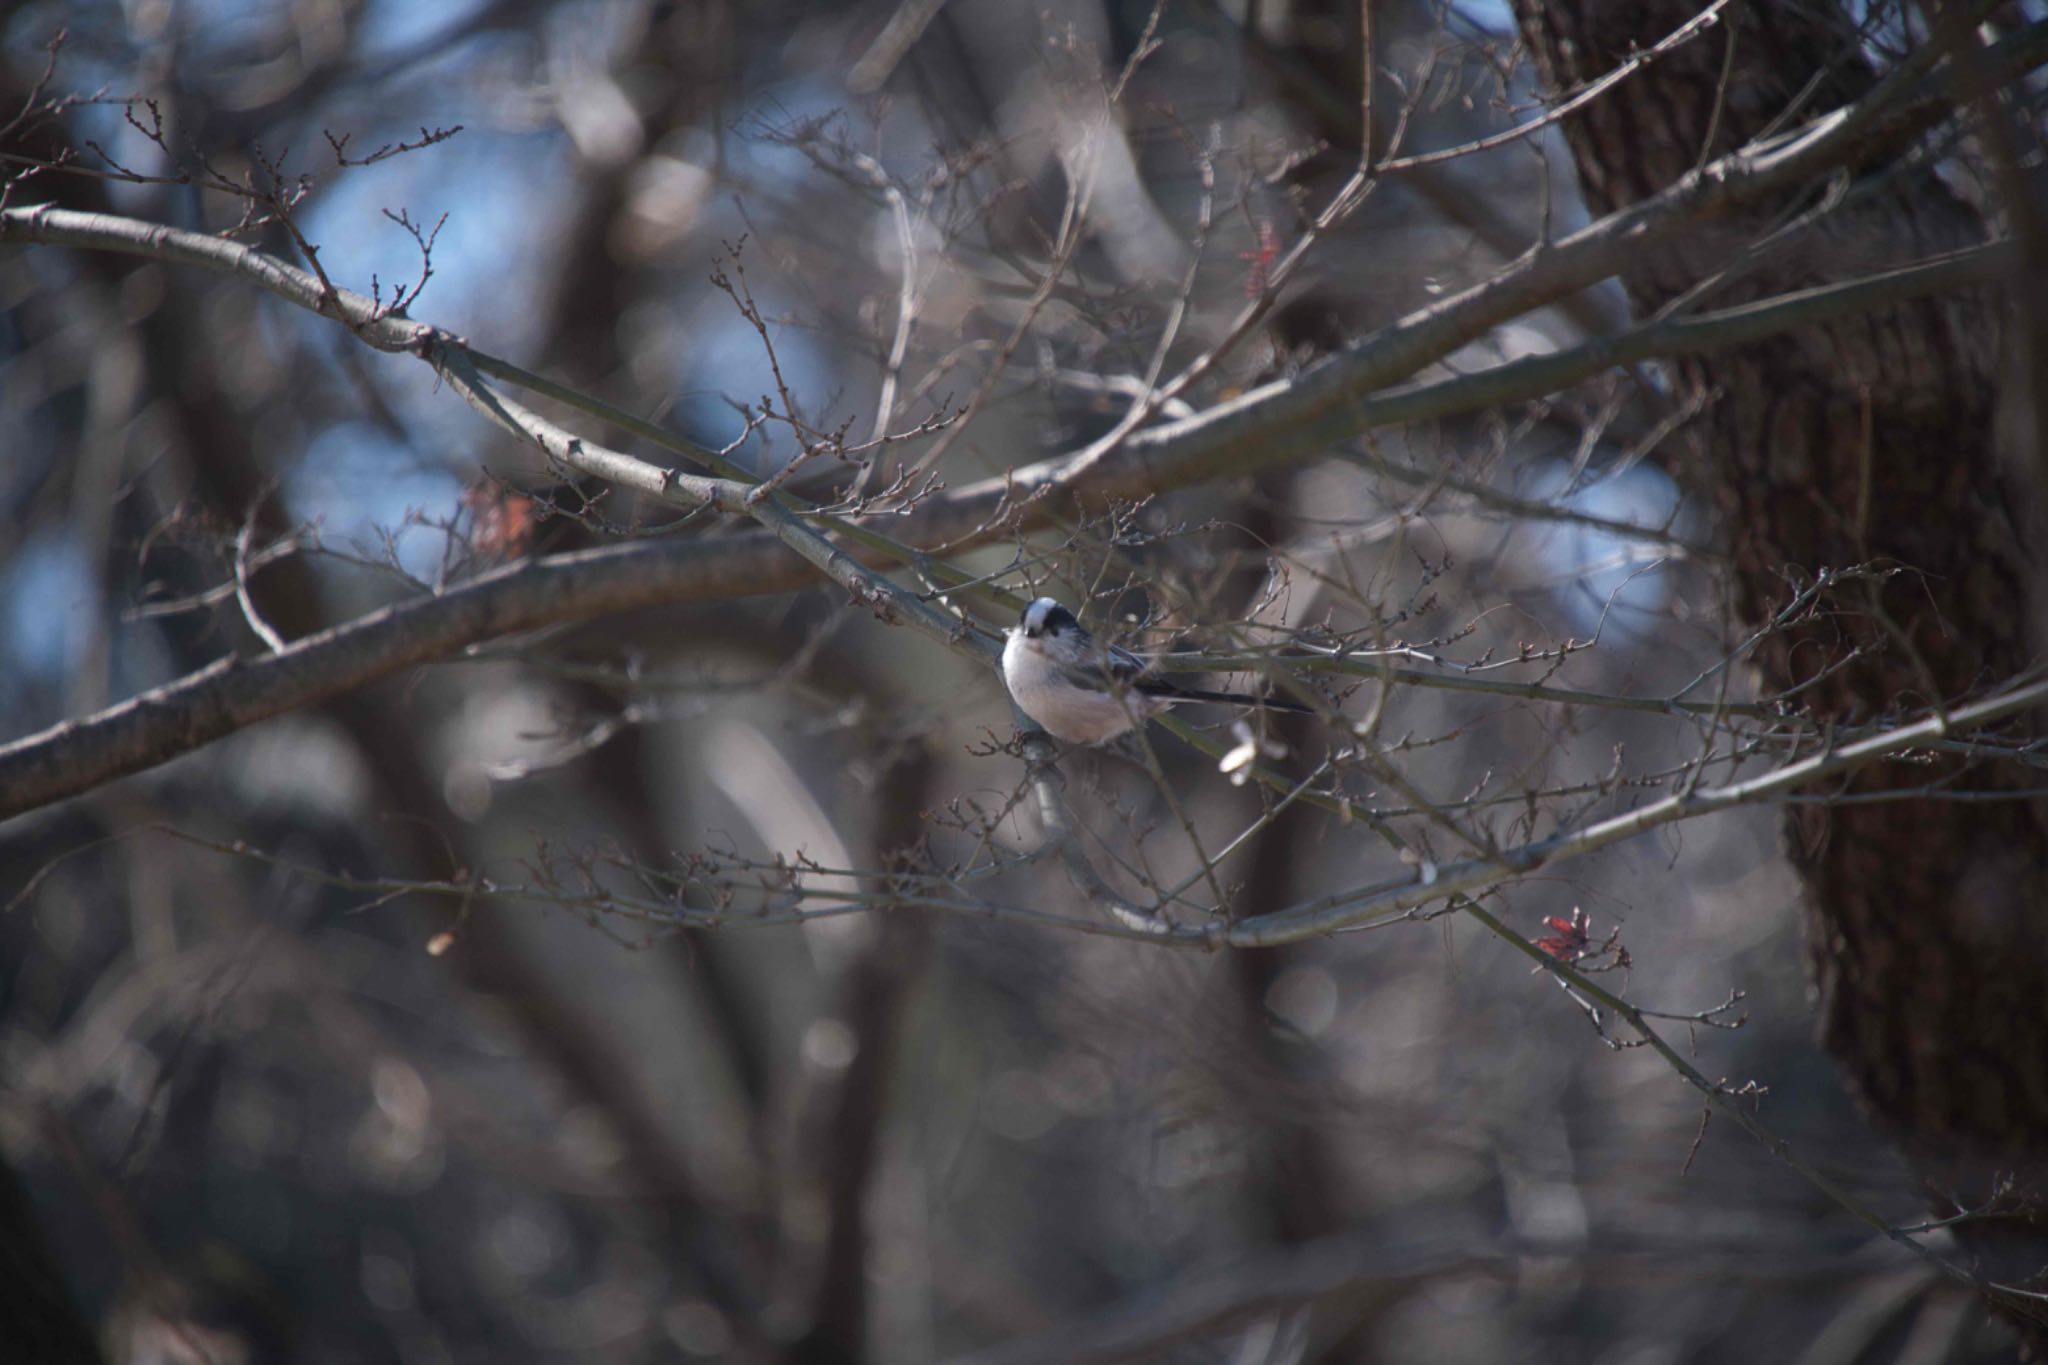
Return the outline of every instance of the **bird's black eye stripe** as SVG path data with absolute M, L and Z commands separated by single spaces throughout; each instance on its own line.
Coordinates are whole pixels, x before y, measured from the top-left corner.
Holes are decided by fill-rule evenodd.
M 1036 600 L 1025 609 L 1020 622 L 1024 635 L 1028 638 L 1037 639 L 1048 634 L 1056 636 L 1071 628 L 1078 629 L 1078 621 L 1067 608 L 1049 599 L 1041 598 Z

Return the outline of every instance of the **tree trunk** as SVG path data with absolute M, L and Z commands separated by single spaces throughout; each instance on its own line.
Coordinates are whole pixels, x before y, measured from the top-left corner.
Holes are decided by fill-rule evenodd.
M 1844 585 L 1825 614 L 1768 641 L 1756 660 L 1767 692 L 1798 685 L 1854 648 L 1869 651 L 1801 696 L 1820 721 L 1847 725 L 1958 698 L 2028 667 L 2036 581 L 2020 526 L 2027 464 L 2001 458 L 1994 430 L 2003 310 L 1982 291 L 1915 303 L 1677 367 L 1716 398 L 1696 428 L 1698 460 L 1676 472 L 1712 490 L 1730 546 L 1739 611 L 1754 626 L 1789 597 L 1788 577 L 1865 563 L 1903 572 Z M 1823 1036 L 1877 1122 L 1898 1138 L 1941 1215 L 1981 1207 L 2008 1175 L 2001 1217 L 1959 1223 L 1955 1235 L 1985 1277 L 2037 1291 L 2048 1284 L 2048 1106 L 2048 815 L 2040 801 L 1915 800 L 1795 806 L 1787 832 L 1804 888 Z M 1734 5 L 1725 23 L 1603 93 L 1564 125 L 1583 186 L 1596 213 L 1642 198 L 1758 134 L 1823 71 L 1793 124 L 1852 99 L 1873 81 L 1851 22 L 1832 5 Z M 1982 217 L 1923 167 L 1853 165 L 1849 199 L 1811 228 L 1710 295 L 1714 308 L 1984 240 Z M 1549 87 L 1569 91 L 1664 37 L 1699 10 L 1691 0 L 1518 0 L 1522 26 Z M 1715 270 L 1746 257 L 1765 230 L 1820 201 L 1816 184 L 1804 200 L 1717 225 L 1673 250 L 1645 255 L 1624 282 L 1643 316 Z M 1943 782 L 1974 791 L 2039 785 L 2015 765 L 1893 765 L 1869 773 L 1842 794 Z M 2048 1305 L 1991 1296 L 2034 1352 L 2048 1347 Z

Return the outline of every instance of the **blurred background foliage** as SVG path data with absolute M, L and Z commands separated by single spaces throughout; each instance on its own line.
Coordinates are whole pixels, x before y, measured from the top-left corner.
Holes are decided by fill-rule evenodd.
M 689 849 L 874 870 L 919 842 L 957 850 L 956 801 L 1000 809 L 1022 776 L 998 680 L 817 589 L 605 618 L 494 646 L 246 733 L 0 831 L 0 893 L 33 892 L 0 921 L 0 1138 L 73 1295 L 113 1359 L 142 1361 L 849 1360 L 1744 1360 L 1963 1359 L 1999 1349 L 1973 1302 L 1901 1256 L 1723 1124 L 1647 1049 L 1611 1050 L 1549 979 L 1455 918 L 1256 953 L 1197 955 L 995 920 L 901 912 L 684 935 L 567 907 L 384 894 L 365 882 L 667 861 Z M 61 26 L 57 90 L 146 96 L 164 119 L 158 144 L 115 102 L 79 105 L 15 150 L 89 149 L 162 183 L 41 176 L 35 196 L 209 231 L 232 227 L 243 206 L 179 178 L 332 166 L 330 134 L 357 156 L 460 124 L 447 141 L 316 178 L 296 220 L 336 282 L 368 292 L 420 278 L 420 246 L 387 212 L 439 227 L 415 316 L 716 447 L 773 388 L 758 333 L 707 276 L 742 263 L 789 387 L 819 427 L 870 426 L 910 279 L 896 428 L 984 399 L 934 469 L 955 485 L 1076 447 L 1114 422 L 1185 291 L 1178 360 L 1214 341 L 1358 157 L 1356 7 L 1112 0 L 139 3 L 29 2 L 5 16 L 5 108 L 24 101 Z M 235 545 L 284 546 L 249 577 L 261 615 L 291 640 L 489 564 L 637 535 L 721 535 L 717 525 L 550 474 L 412 365 L 232 280 L 114 255 L 22 248 L 0 256 L 0 735 L 20 736 L 259 644 L 233 596 Z M 1417 426 L 956 558 L 978 574 L 1015 566 L 1115 627 L 1229 620 L 1378 629 L 1457 661 L 1599 642 L 1523 677 L 1616 694 L 1665 696 L 1719 661 L 1734 633 L 1701 507 L 1673 481 L 1663 419 L 1690 399 L 1656 369 L 1544 404 Z M 1629 949 L 1631 999 L 1686 1014 L 1746 992 L 1741 1030 L 1693 1029 L 1702 1071 L 1757 1086 L 1775 1130 L 1887 1219 L 1912 1220 L 1917 1191 L 1812 1042 L 1792 879 L 1769 810 L 1686 824 L 1504 888 L 1494 908 L 1529 935 L 1578 906 Z M 1218 402 L 1485 275 L 1584 216 L 1562 144 L 1548 136 L 1389 180 L 1313 254 L 1264 325 L 1191 397 Z M 1490 815 L 1503 838 L 1628 796 L 1584 787 L 1685 764 L 1700 737 L 1667 717 L 1401 689 L 1381 728 L 1415 785 L 1444 799 L 1548 792 Z M 1458 145 L 1541 107 L 1503 6 L 1390 2 L 1374 6 L 1382 143 L 1403 109 L 1403 151 Z M 1270 824 L 1222 868 L 1245 915 L 1389 875 L 1362 828 L 1305 808 Z M 1106 844 L 1182 876 L 1187 846 L 1141 765 L 1079 754 L 1069 784 Z M 1435 373 L 1554 348 L 1625 317 L 1619 289 L 1600 289 L 1490 334 Z M 1203 755 L 1162 740 L 1168 782 L 1216 844 L 1263 808 Z M 1045 291 L 1087 113 L 1127 74 L 1064 271 Z M 1040 909 L 1093 913 L 1050 864 L 1013 892 Z M 1180 1302 L 1190 1324 L 1117 1348 L 1114 1330 Z M 737 451 L 764 475 L 792 453 L 772 424 Z M 1311 728 L 1281 727 L 1293 773 L 1318 751 Z M 275 226 L 251 240 L 303 260 Z

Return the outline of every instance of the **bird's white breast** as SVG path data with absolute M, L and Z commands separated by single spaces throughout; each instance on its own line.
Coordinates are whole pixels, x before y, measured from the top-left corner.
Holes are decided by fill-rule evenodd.
M 1010 633 L 1003 654 L 1004 678 L 1018 707 L 1055 737 L 1073 743 L 1098 744 L 1120 735 L 1169 704 L 1129 689 L 1120 695 L 1082 690 L 1064 682 L 1059 668 L 1045 654 L 1041 645 L 1020 631 Z

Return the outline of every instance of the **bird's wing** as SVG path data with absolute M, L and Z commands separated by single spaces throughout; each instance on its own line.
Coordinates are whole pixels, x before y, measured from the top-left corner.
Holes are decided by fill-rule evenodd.
M 1149 672 L 1152 666 L 1150 661 L 1120 646 L 1111 645 L 1106 653 L 1105 666 L 1110 675 L 1127 685 L 1134 683 Z
M 1154 662 L 1121 647 L 1112 645 L 1097 659 L 1064 667 L 1061 673 L 1075 687 L 1099 691 L 1131 690 L 1148 697 L 1202 701 L 1262 707 L 1267 709 L 1312 714 L 1313 708 L 1286 699 L 1195 688 L 1153 671 Z
M 1060 678 L 1068 685 L 1083 691 L 1099 693 L 1110 693 L 1129 689 L 1133 684 L 1122 673 L 1097 661 L 1065 663 L 1059 667 Z
M 1117 692 L 1127 690 L 1152 691 L 1155 678 L 1148 676 L 1149 662 L 1121 647 L 1112 646 L 1087 660 L 1061 664 L 1060 672 L 1064 681 L 1077 688 L 1098 692 Z
M 1215 694 L 1205 694 L 1155 671 L 1155 660 L 1145 658 L 1119 646 L 1110 646 L 1104 665 L 1106 672 L 1115 679 L 1117 685 L 1156 698 L 1216 699 Z
M 1139 666 L 1141 672 L 1122 679 L 1124 685 L 1152 697 L 1212 702 L 1261 707 L 1266 709 L 1312 714 L 1314 708 L 1282 698 L 1200 688 L 1178 681 L 1174 677 L 1150 671 L 1156 662 L 1141 659 L 1124 651 L 1119 651 Z

